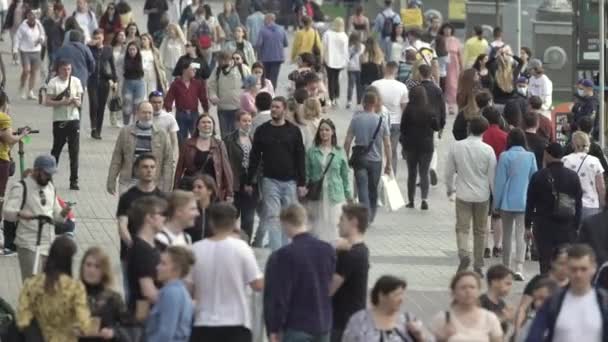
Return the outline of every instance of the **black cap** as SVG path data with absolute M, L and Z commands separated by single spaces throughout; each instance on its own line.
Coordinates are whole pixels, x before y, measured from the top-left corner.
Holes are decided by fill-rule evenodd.
M 559 159 L 561 159 L 564 155 L 565 154 L 564 149 L 562 145 L 556 142 L 549 144 L 545 149 L 546 152 L 553 157 Z

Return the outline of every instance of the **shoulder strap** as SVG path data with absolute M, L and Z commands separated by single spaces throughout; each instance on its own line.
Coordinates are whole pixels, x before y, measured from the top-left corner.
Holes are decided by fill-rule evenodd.
M 162 231 L 161 229 L 160 234 L 164 235 L 167 239 L 168 244 L 166 245 L 170 246 L 172 244 L 172 240 L 168 233 L 163 230 Z
M 578 174 L 580 170 L 584 164 L 585 161 L 589 155 L 588 153 L 583 159 L 578 168 L 576 172 Z
M 332 152 L 329 160 L 321 177 L 321 179 L 323 179 L 328 171 L 331 164 L 335 156 L 336 155 Z
M 20 180 L 19 182 L 22 186 L 23 187 L 22 194 L 22 201 L 20 206 L 20 210 L 23 210 L 26 202 L 27 191 L 27 187 L 25 182 L 24 180 Z
M 376 139 L 379 132 L 380 128 L 382 124 L 383 118 L 381 115 L 377 126 L 373 135 L 372 139 L 368 145 L 367 147 L 367 151 L 368 153 L 371 149 Z

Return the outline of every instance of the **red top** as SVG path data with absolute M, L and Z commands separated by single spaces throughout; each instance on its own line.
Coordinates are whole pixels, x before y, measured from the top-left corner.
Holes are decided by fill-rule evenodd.
M 554 127 L 551 120 L 543 115 L 539 113 L 538 115 L 539 119 L 539 126 L 537 130 L 537 133 L 545 138 L 550 142 L 555 142 L 555 132 Z
M 484 132 L 482 139 L 485 143 L 491 146 L 495 153 L 497 161 L 500 154 L 505 150 L 507 142 L 507 138 L 508 134 L 499 127 L 499 125 L 493 124 Z
M 203 81 L 195 79 L 191 80 L 188 86 L 179 78 L 173 81 L 164 99 L 164 107 L 167 112 L 171 112 L 175 101 L 176 111 L 185 111 L 198 112 L 198 105 L 200 100 L 200 102 L 205 112 L 209 112 L 209 105 L 206 85 Z

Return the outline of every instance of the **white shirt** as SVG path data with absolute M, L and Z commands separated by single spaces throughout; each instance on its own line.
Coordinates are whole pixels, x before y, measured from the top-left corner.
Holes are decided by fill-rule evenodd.
M 494 181 L 496 165 L 496 158 L 493 149 L 487 144 L 483 142 L 481 137 L 471 135 L 467 138 L 463 140 L 455 142 L 451 147 L 446 165 L 445 181 L 448 193 L 456 192 L 456 197 L 461 200 L 467 202 L 479 203 L 489 200 Z M 454 177 L 456 174 L 456 183 L 454 191 Z
M 582 152 L 568 154 L 562 160 L 565 167 L 576 172 L 579 177 L 583 192 L 582 201 L 582 206 L 586 208 L 599 208 L 600 204 L 596 184 L 596 177 L 603 174 L 604 170 L 598 158 L 595 157 Z
M 28 25 L 25 19 L 19 26 L 14 38 L 15 40 L 13 46 L 13 52 L 16 53 L 20 51 L 25 52 L 40 52 L 42 48 L 42 44 L 37 40 L 42 39 L 43 44 L 45 40 L 45 34 L 44 29 L 41 24 L 37 19 L 33 28 Z
M 84 33 L 84 37 L 85 43 L 90 42 L 93 31 L 98 28 L 98 25 L 95 14 L 91 11 L 87 11 L 83 13 L 76 10 L 74 17 L 82 29 Z
M 153 122 L 158 128 L 167 132 L 168 134 L 177 132 L 179 131 L 179 127 L 174 116 L 174 115 L 163 110 L 162 109 L 158 115 L 153 115 Z
M 529 96 L 537 96 L 541 98 L 543 102 L 542 109 L 542 114 L 551 120 L 552 95 L 553 89 L 552 81 L 543 73 L 539 78 L 534 76 L 530 77 L 529 82 L 528 92 Z
M 371 85 L 377 89 L 382 99 L 382 103 L 386 108 L 389 114 L 390 125 L 398 125 L 401 123 L 402 111 L 402 104 L 403 106 L 409 101 L 408 90 L 406 85 L 394 79 L 381 79 L 373 82 Z
M 47 94 L 50 98 L 54 98 L 60 94 L 70 85 L 70 97 L 81 97 L 84 91 L 79 79 L 74 76 L 70 76 L 71 80 L 62 80 L 58 75 L 49 81 L 46 88 Z M 80 120 L 80 112 L 79 108 L 73 105 L 62 105 L 58 106 L 53 106 L 53 121 L 61 121 Z
M 243 241 L 232 236 L 220 241 L 205 239 L 194 244 L 193 249 L 196 261 L 192 271 L 192 276 L 194 284 L 194 297 L 196 304 L 194 326 L 240 326 L 251 327 L 251 312 L 248 298 L 250 293 L 248 289 L 251 282 L 262 278 L 262 274 L 259 268 L 252 249 Z
M 151 72 L 155 70 L 154 67 L 154 55 L 152 51 L 153 50 L 140 50 L 140 52 L 142 60 L 142 66 L 144 71 L 147 72 Z
M 558 316 L 555 325 L 553 337 L 553 342 L 570 342 L 575 341 L 594 342 L 598 342 L 602 341 L 602 328 L 603 322 L 601 312 L 598 304 L 595 290 L 591 289 L 585 295 L 581 296 L 574 295 L 571 291 L 568 291 L 565 296 Z
M 324 61 L 327 66 L 334 69 L 341 69 L 347 66 L 350 58 L 348 42 L 348 36 L 343 32 L 337 32 L 329 29 L 322 37 Z

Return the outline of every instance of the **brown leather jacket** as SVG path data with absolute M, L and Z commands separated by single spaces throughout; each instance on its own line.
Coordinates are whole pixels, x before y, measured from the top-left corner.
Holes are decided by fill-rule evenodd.
M 228 196 L 233 197 L 233 175 L 230 163 L 224 143 L 216 138 L 211 138 L 210 147 L 210 155 L 213 160 L 213 164 L 215 171 L 215 175 L 211 175 L 215 179 L 218 191 L 217 195 L 219 200 L 224 201 Z M 187 171 L 196 173 L 194 161 L 197 150 L 196 144 L 198 137 L 193 137 L 185 141 L 180 151 L 176 169 L 174 186 L 177 186 L 179 182 Z

